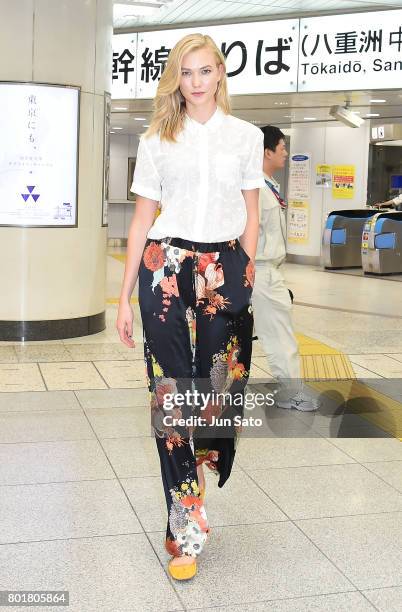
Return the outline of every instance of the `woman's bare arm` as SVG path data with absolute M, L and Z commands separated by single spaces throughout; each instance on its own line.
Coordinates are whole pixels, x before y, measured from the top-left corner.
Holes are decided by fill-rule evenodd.
M 240 237 L 240 241 L 241 245 L 253 262 L 254 262 L 256 254 L 258 237 L 259 223 L 259 214 L 258 210 L 259 194 L 259 188 L 242 191 L 246 204 L 247 214 L 247 220 L 245 229 L 243 233 Z
M 137 280 L 139 267 L 145 244 L 147 233 L 153 224 L 158 202 L 138 195 L 136 199 L 135 209 L 128 233 L 127 254 L 124 275 L 120 297 L 116 327 L 119 333 L 120 338 L 123 343 L 132 348 L 134 345 L 132 338 L 133 312 L 130 303 L 130 299 Z

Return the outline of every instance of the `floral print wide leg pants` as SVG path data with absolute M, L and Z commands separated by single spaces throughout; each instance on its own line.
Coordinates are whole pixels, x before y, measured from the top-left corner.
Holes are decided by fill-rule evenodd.
M 222 487 L 231 472 L 243 410 L 244 390 L 250 369 L 253 322 L 251 298 L 254 275 L 254 266 L 237 239 L 219 243 L 197 243 L 179 238 L 168 238 L 161 240 L 147 239 L 139 271 L 139 301 L 144 333 L 144 354 L 151 400 L 151 420 L 160 459 L 162 477 L 168 512 L 166 547 L 171 554 L 196 556 L 200 553 L 207 538 L 208 522 L 198 485 L 197 466 L 203 463 L 219 476 L 218 486 Z

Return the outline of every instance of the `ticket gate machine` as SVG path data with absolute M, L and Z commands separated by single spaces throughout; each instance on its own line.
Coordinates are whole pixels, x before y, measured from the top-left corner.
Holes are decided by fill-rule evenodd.
M 362 241 L 362 263 L 364 274 L 393 274 L 402 273 L 402 211 L 393 212 L 391 211 L 376 213 L 372 218 L 367 220 L 363 230 Z
M 377 209 L 365 209 L 339 210 L 332 211 L 327 218 L 323 236 L 323 264 L 326 269 L 330 269 L 354 267 L 362 267 L 361 243 L 362 239 L 362 233 L 366 223 L 378 212 Z

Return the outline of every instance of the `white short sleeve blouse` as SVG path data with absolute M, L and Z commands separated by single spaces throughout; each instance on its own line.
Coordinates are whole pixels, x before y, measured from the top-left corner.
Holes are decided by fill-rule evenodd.
M 244 233 L 247 217 L 245 201 L 241 191 L 265 186 L 263 175 L 263 133 L 259 128 L 247 122 L 226 114 L 218 107 L 210 119 L 202 124 L 186 116 L 184 127 L 177 137 L 177 143 L 162 142 L 158 135 L 140 139 L 131 191 L 141 196 L 161 202 L 161 213 L 148 233 L 149 238 L 179 237 L 200 242 L 218 242 L 234 239 Z

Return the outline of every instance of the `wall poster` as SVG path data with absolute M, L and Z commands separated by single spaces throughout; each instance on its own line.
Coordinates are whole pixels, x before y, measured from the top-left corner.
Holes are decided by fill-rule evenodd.
M 289 168 L 288 191 L 288 198 L 295 200 L 306 200 L 310 199 L 310 165 L 311 155 L 307 153 L 292 154 L 290 158 Z
M 36 227 L 77 227 L 79 112 L 80 89 L 76 87 L 22 83 L 1 82 L 0 87 L 0 225 L 5 226 Z
M 309 204 L 307 201 L 293 200 L 288 201 L 287 223 L 288 227 L 287 232 L 287 240 L 291 243 L 300 243 L 304 244 L 308 242 L 309 236 Z
M 326 188 L 331 188 L 332 184 L 332 169 L 331 165 L 325 164 L 316 164 L 316 178 L 315 183 L 317 187 Z
M 350 199 L 354 198 L 355 174 L 355 165 L 334 165 L 332 168 L 332 197 L 335 199 Z

